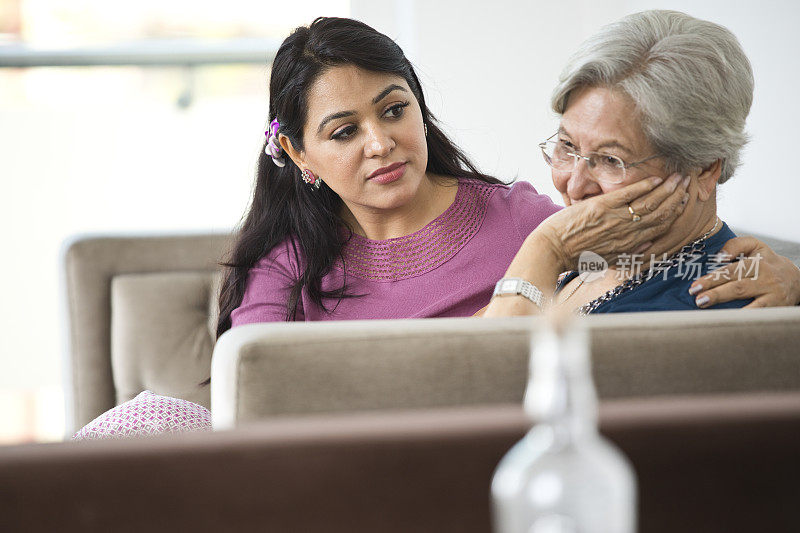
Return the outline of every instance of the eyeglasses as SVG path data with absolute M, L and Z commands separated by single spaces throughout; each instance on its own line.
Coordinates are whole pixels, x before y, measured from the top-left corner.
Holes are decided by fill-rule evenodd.
M 621 159 L 613 155 L 594 152 L 583 155 L 568 143 L 562 140 L 551 140 L 559 134 L 557 132 L 545 141 L 539 144 L 547 164 L 557 171 L 572 172 L 581 159 L 586 161 L 588 172 L 592 178 L 605 184 L 620 184 L 625 182 L 627 169 L 658 157 L 657 154 L 632 163 L 626 163 Z

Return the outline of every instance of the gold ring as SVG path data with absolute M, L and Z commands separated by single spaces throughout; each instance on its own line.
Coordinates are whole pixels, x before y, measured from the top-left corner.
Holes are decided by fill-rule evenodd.
M 637 222 L 641 219 L 640 215 L 636 214 L 631 205 L 628 205 L 628 209 L 630 213 L 632 216 L 632 220 L 633 222 Z

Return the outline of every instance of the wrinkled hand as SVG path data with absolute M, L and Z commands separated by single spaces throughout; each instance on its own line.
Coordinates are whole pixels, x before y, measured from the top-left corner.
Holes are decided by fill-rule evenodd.
M 682 213 L 688 199 L 686 189 L 690 179 L 674 174 L 666 180 L 657 177 L 644 179 L 612 192 L 596 196 L 569 206 L 546 219 L 533 233 L 539 233 L 549 242 L 552 252 L 558 256 L 563 270 L 573 270 L 582 251 L 591 251 L 610 261 L 621 253 L 641 253 L 650 247 L 652 241 L 666 232 L 678 216 Z M 634 223 L 628 205 L 642 218 Z
M 690 294 L 696 295 L 697 307 L 707 307 L 728 301 L 755 298 L 746 308 L 781 306 L 792 306 L 800 302 L 800 269 L 788 259 L 777 254 L 763 242 L 751 237 L 738 237 L 728 241 L 720 252 L 732 258 L 742 258 L 718 269 L 696 280 L 689 289 Z

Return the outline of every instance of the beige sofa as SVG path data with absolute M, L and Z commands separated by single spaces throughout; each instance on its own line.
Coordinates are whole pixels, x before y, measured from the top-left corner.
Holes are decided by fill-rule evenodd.
M 227 235 L 78 237 L 64 245 L 63 266 L 68 328 L 67 384 L 68 434 L 107 410 L 146 389 L 210 406 L 213 390 L 218 427 L 265 416 L 359 409 L 429 407 L 519 401 L 524 381 L 529 325 L 526 319 L 483 320 L 479 319 L 256 325 L 233 329 L 221 343 L 212 388 L 197 386 L 211 371 L 218 263 L 231 243 Z M 798 389 L 800 384 L 797 349 L 800 344 L 800 307 L 768 310 L 724 311 L 621 315 L 589 318 L 600 397 L 606 398 L 695 393 Z M 800 244 L 765 239 L 777 250 L 800 264 Z
M 213 405 L 215 428 L 230 430 L 143 439 L 22 446 L 0 448 L 0 528 L 4 531 L 275 531 L 490 532 L 489 481 L 498 460 L 529 426 L 520 408 L 530 338 L 538 323 L 533 318 L 457 319 L 249 325 L 231 330 L 213 346 L 216 263 L 230 241 L 223 235 L 165 237 L 112 237 L 75 239 L 64 248 L 65 298 L 69 320 L 68 374 L 74 415 L 67 433 L 143 389 Z M 800 472 L 800 307 L 773 309 L 593 316 L 583 322 L 590 328 L 595 379 L 600 393 L 600 428 L 632 461 L 638 478 L 639 532 L 702 531 L 706 533 L 800 530 L 796 483 Z M 800 261 L 800 245 L 787 243 L 780 249 Z M 197 386 L 211 372 L 212 388 Z

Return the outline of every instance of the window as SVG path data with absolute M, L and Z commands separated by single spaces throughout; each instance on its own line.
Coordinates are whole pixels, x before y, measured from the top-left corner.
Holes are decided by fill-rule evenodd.
M 69 236 L 82 233 L 226 232 L 238 223 L 247 206 L 256 161 L 267 122 L 268 63 L 193 66 L 88 66 L 0 68 L 0 178 L 7 191 L 0 214 L 0 228 L 6 260 L 2 262 L 5 302 L 0 319 L 5 326 L 0 341 L 0 397 L 6 407 L 0 421 L 0 442 L 61 439 L 64 426 L 61 359 L 64 350 L 58 266 L 60 245 Z M 125 2 L 102 0 L 7 0 L 0 5 L 0 51 L 21 44 L 36 50 L 77 50 L 86 57 L 110 47 L 135 53 L 188 42 L 212 48 L 249 43 L 279 43 L 293 27 L 311 22 L 318 15 L 348 16 L 350 2 L 321 0 L 289 2 L 232 0 L 224 4 L 186 0 Z

